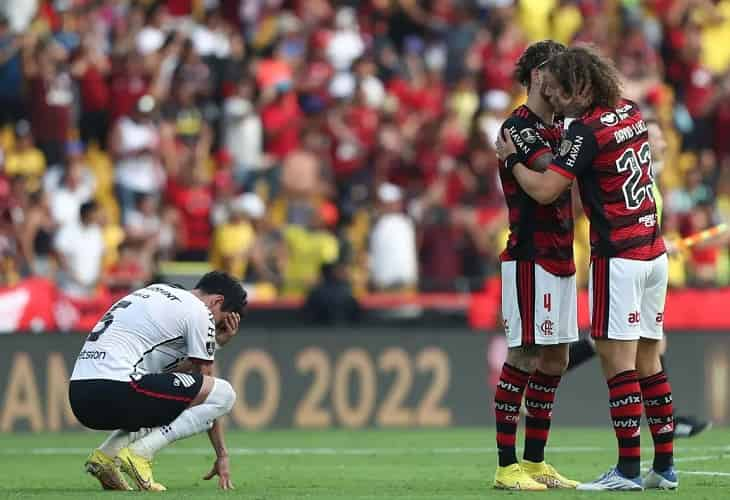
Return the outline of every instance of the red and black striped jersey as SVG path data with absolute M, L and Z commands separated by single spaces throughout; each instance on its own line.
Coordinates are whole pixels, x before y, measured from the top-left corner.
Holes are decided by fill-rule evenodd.
M 506 248 L 501 255 L 501 261 L 534 261 L 550 273 L 560 276 L 569 276 L 575 274 L 575 265 L 573 257 L 573 220 L 570 190 L 562 194 L 550 205 L 541 205 L 529 196 L 520 186 L 511 172 L 504 168 L 500 168 L 500 176 L 509 216 L 509 236 Z M 508 133 L 522 158 L 524 164 L 531 168 L 537 158 L 548 153 L 556 154 L 562 137 L 562 120 L 552 124 L 546 124 L 526 106 L 524 105 L 517 108 L 502 126 L 502 133 Z
M 577 176 L 583 205 L 590 222 L 592 257 L 617 257 L 639 260 L 651 260 L 665 252 L 664 242 L 659 230 L 656 207 L 652 192 L 651 159 L 647 128 L 637 104 L 624 98 L 616 108 L 596 108 L 570 123 L 566 136 L 561 144 L 559 154 L 548 168 L 572 179 Z

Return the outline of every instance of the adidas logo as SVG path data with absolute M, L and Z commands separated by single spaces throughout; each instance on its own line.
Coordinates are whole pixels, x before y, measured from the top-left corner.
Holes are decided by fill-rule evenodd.
M 657 433 L 658 434 L 662 434 L 669 433 L 673 432 L 674 428 L 673 424 L 671 423 L 669 423 L 662 427 Z
M 195 378 L 188 374 L 178 373 L 174 373 L 175 380 L 173 382 L 173 386 L 179 386 L 181 383 L 185 388 L 189 388 L 195 384 Z

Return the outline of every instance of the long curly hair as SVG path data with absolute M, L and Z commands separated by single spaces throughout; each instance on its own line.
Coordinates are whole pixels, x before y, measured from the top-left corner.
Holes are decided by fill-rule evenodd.
M 619 73 L 612 61 L 600 55 L 594 46 L 581 44 L 571 47 L 551 58 L 547 64 L 547 68 L 553 75 L 566 92 L 572 95 L 579 94 L 588 86 L 592 95 L 592 106 L 615 107 L 621 98 L 622 87 Z

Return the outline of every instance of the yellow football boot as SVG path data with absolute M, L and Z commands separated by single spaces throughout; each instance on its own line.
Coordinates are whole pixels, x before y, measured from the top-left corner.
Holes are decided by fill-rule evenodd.
M 578 486 L 579 482 L 568 479 L 558 473 L 554 467 L 544 462 L 536 463 L 525 460 L 521 462 L 522 470 L 526 473 L 533 479 L 549 488 L 566 489 L 574 489 Z
M 151 491 L 166 491 L 167 488 L 163 485 L 154 481 L 152 471 L 152 464 L 151 460 L 136 454 L 129 450 L 129 448 L 124 448 L 119 452 L 118 457 L 121 463 L 121 468 L 136 484 L 140 490 Z
M 115 490 L 128 491 L 133 489 L 128 484 L 116 463 L 115 460 L 98 449 L 94 449 L 85 462 L 85 470 L 99 481 L 103 489 L 108 490 Z
M 521 468 L 520 464 L 516 463 L 503 467 L 498 467 L 494 479 L 494 488 L 512 490 L 522 490 L 537 491 L 546 490 L 547 486 L 536 481 Z

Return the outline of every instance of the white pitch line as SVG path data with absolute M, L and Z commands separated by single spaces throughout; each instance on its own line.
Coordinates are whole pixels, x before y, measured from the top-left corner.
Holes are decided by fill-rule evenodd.
M 677 473 L 685 475 L 694 475 L 713 476 L 730 477 L 730 473 L 726 472 L 704 471 L 686 471 L 678 470 Z
M 453 447 L 419 448 L 328 448 L 317 447 L 307 448 L 288 447 L 286 448 L 229 448 L 229 454 L 236 455 L 267 455 L 280 456 L 303 455 L 348 455 L 352 456 L 371 455 L 427 455 L 484 454 L 497 452 L 495 447 Z M 40 447 L 38 448 L 0 448 L 0 455 L 84 455 L 89 453 L 90 448 L 67 447 Z M 614 451 L 614 448 L 600 447 L 577 447 L 549 447 L 547 453 L 589 453 Z M 208 455 L 212 453 L 211 448 L 170 448 L 162 452 L 173 455 Z M 707 451 L 730 452 L 730 447 L 725 446 L 691 447 L 677 449 L 678 452 L 697 451 Z M 706 455 L 697 457 L 676 457 L 675 462 L 703 461 L 724 458 L 720 455 Z M 654 449 L 647 447 L 642 450 L 648 453 Z
M 676 457 L 674 459 L 674 463 L 691 462 L 697 462 L 715 460 L 720 460 L 727 459 L 727 457 L 720 455 L 706 455 L 704 456 Z M 652 460 L 645 460 L 641 462 L 642 467 L 651 464 L 652 464 Z

